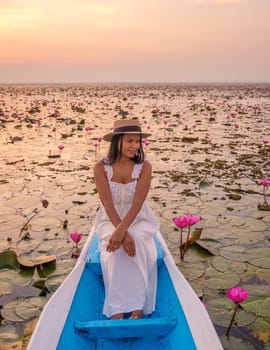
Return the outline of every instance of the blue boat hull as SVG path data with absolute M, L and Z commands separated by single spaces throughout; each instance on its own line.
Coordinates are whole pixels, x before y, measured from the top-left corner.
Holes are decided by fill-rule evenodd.
M 155 312 L 150 315 L 138 320 L 128 320 L 128 314 L 126 320 L 109 320 L 102 314 L 104 299 L 104 287 L 98 251 L 97 238 L 92 229 L 90 234 L 75 267 L 44 308 L 38 323 L 26 350 L 139 350 L 207 350 L 211 349 L 222 350 L 222 346 L 207 312 L 205 308 L 175 264 L 162 236 L 159 232 L 155 238 L 158 254 L 158 280 Z
M 81 350 L 110 350 L 120 350 L 124 349 L 133 350 L 143 349 L 147 350 L 168 349 L 182 349 L 197 350 L 182 308 L 178 300 L 165 264 L 161 264 L 158 269 L 158 281 L 157 292 L 156 311 L 150 316 L 154 318 L 169 316 L 178 320 L 177 324 L 174 329 L 165 336 L 147 336 L 143 338 L 99 339 L 90 339 L 74 330 L 74 322 L 104 319 L 102 312 L 104 297 L 104 287 L 101 275 L 98 275 L 89 268 L 85 269 L 82 276 L 74 299 L 72 303 L 69 315 L 61 336 L 57 349 L 58 350 L 76 349 Z M 128 320 L 130 324 L 136 320 Z

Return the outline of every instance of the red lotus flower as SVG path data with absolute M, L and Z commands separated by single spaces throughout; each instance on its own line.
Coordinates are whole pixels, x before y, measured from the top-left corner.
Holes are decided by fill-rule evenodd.
M 180 256 L 182 260 L 183 260 L 185 252 L 186 252 L 188 245 L 190 242 L 190 232 L 191 226 L 195 224 L 201 220 L 201 217 L 197 216 L 189 215 L 182 215 L 184 216 L 172 218 L 172 220 L 176 226 L 180 228 L 180 246 L 179 244 Z M 183 228 L 186 228 L 184 227 L 188 227 L 188 232 L 186 240 L 184 244 L 183 243 Z
M 234 287 L 230 289 L 226 292 L 227 297 L 236 303 L 240 303 L 245 300 L 248 296 L 248 291 L 239 287 Z
M 262 178 L 264 179 L 260 179 L 259 182 L 261 184 L 265 186 L 270 185 L 270 179 Z
M 78 245 L 83 235 L 84 234 L 80 233 L 74 232 L 75 233 L 71 233 L 70 236 L 70 237 L 75 244 L 77 249 L 78 247 Z
M 226 293 L 227 297 L 232 300 L 235 304 L 234 312 L 229 326 L 227 330 L 226 335 L 229 336 L 229 333 L 235 318 L 238 307 L 241 302 L 248 298 L 248 291 L 239 287 L 234 287 L 226 291 Z

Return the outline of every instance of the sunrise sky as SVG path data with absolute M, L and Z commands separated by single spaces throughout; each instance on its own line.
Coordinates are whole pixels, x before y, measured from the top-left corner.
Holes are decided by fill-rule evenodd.
M 109 82 L 270 82 L 270 0 L 12 0 L 0 0 L 0 83 L 49 83 L 72 82 L 76 83 Z

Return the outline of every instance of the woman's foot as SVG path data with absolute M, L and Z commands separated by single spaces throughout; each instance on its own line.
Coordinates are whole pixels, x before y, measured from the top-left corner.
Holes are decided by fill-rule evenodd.
M 120 320 L 124 319 L 124 314 L 122 313 L 117 313 L 119 314 L 115 314 L 110 317 L 111 320 Z
M 142 310 L 135 310 L 130 314 L 132 315 L 128 318 L 131 319 L 139 319 L 143 317 L 143 315 Z

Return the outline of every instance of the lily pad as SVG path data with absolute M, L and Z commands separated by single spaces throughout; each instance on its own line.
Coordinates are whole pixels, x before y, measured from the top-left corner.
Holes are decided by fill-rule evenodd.
M 231 246 L 226 246 L 219 249 L 220 256 L 230 260 L 243 262 L 248 261 L 248 258 L 245 253 L 246 251 L 246 249 L 244 247 L 235 245 L 229 245 Z
M 13 325 L 9 324 L 5 324 L 7 325 L 2 325 L 0 328 L 0 337 L 1 341 L 10 342 L 14 342 L 18 340 L 18 336 L 16 328 Z M 0 344 L 0 349 L 2 350 L 1 343 Z
M 0 269 L 8 268 L 13 269 L 17 269 L 19 266 L 16 252 L 11 250 L 7 250 L 7 251 L 0 252 Z
M 25 257 L 21 255 L 22 256 L 18 256 L 18 261 L 20 265 L 27 267 L 31 267 L 43 265 L 56 261 L 56 256 L 54 255 L 44 256 L 46 255 L 36 257 L 35 259 L 31 260 L 26 259 Z
M 230 337 L 223 336 L 220 338 L 224 349 L 229 350 L 236 350 L 234 349 L 241 350 L 256 350 L 252 344 L 250 344 L 243 340 L 242 339 L 230 336 Z
M 232 318 L 234 310 L 234 303 L 230 300 L 224 297 L 225 298 L 221 298 L 211 299 L 207 300 L 207 309 L 214 323 L 221 326 L 228 327 Z M 252 324 L 256 320 L 256 316 L 253 312 L 248 312 L 238 307 L 235 319 L 237 326 L 246 326 Z
M 210 184 L 205 180 L 201 180 L 199 184 L 199 188 L 202 189 L 204 189 L 210 186 Z
M 203 238 L 196 241 L 197 246 L 198 245 L 209 252 L 210 254 L 214 255 L 218 255 L 218 247 L 220 246 L 220 242 L 217 241 L 217 240 L 205 238 Z
M 259 316 L 266 317 L 270 318 L 270 296 L 253 296 L 251 295 L 246 301 L 241 304 L 244 309 L 244 310 L 255 313 L 255 314 Z
M 213 268 L 220 272 L 225 272 L 228 268 L 230 264 L 231 261 L 227 259 L 223 258 L 219 256 L 213 256 L 211 260 L 211 264 Z
M 240 283 L 240 279 L 239 275 L 231 271 L 223 272 L 219 272 L 212 268 L 208 268 L 206 271 L 206 278 L 203 283 L 209 288 L 216 289 L 227 289 Z
M 259 339 L 265 343 L 270 340 L 270 326 L 269 328 L 270 322 L 270 318 L 266 318 L 258 317 L 255 321 L 250 327 L 252 330 L 253 334 L 257 336 Z M 266 348 L 267 350 L 267 347 Z
M 191 281 L 200 277 L 205 274 L 205 265 L 201 263 L 192 264 L 188 264 L 186 263 L 179 266 L 179 267 L 181 271 L 188 280 Z

